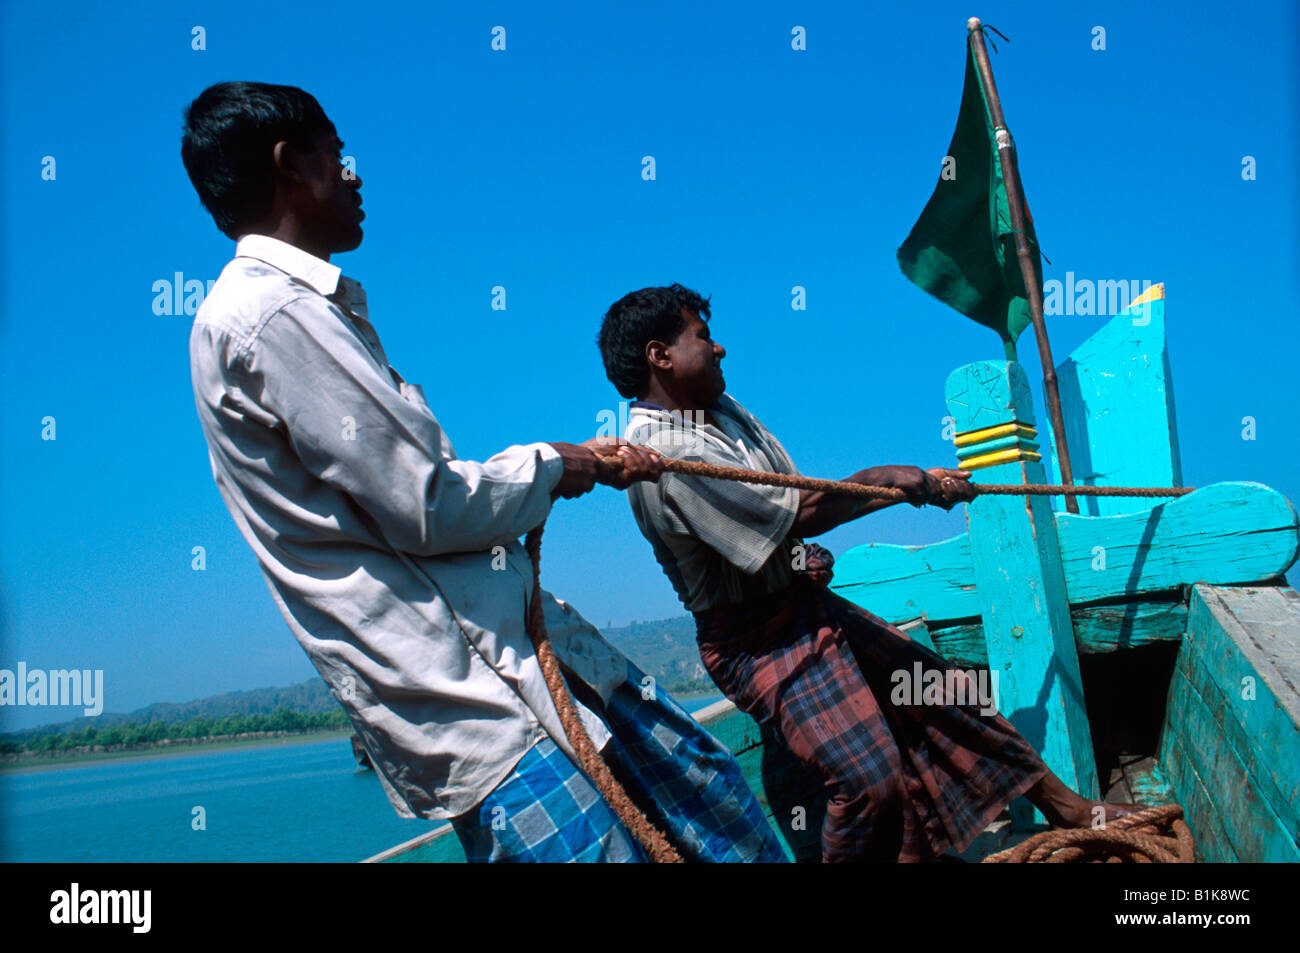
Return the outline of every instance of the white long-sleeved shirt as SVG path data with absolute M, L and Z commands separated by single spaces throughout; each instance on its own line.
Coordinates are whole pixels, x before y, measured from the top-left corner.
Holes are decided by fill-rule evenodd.
M 482 463 L 459 460 L 418 386 L 405 382 L 390 365 L 369 319 L 364 290 L 330 263 L 268 235 L 245 235 L 196 315 L 190 339 L 191 369 L 197 407 L 216 483 L 240 531 L 256 555 L 275 601 L 297 640 L 347 712 L 398 814 L 441 820 L 470 811 L 501 781 L 534 743 L 548 734 L 573 758 L 524 627 L 533 567 L 517 538 L 546 519 L 563 465 L 548 443 L 512 446 Z M 577 611 L 543 592 L 546 626 L 560 661 L 605 699 L 626 675 L 626 662 Z M 598 749 L 610 737 L 599 719 L 579 704 L 580 713 Z

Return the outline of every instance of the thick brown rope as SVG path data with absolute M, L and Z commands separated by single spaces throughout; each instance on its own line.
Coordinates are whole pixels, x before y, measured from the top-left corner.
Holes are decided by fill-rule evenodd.
M 810 490 L 873 499 L 906 500 L 906 493 L 899 488 L 878 486 L 745 469 L 663 457 L 664 471 L 732 481 Z M 1194 488 L 1182 487 L 1117 487 L 1033 484 L 973 484 L 978 495 L 1067 495 L 1133 497 L 1177 497 L 1192 492 Z
M 527 629 L 534 646 L 544 677 L 569 743 L 579 757 L 582 766 L 610 807 L 656 863 L 682 863 L 682 858 L 665 837 L 636 806 L 615 778 L 594 744 L 580 718 L 563 678 L 545 628 L 540 586 L 540 545 L 545 523 L 527 533 L 525 547 L 533 563 L 533 590 L 529 608 Z
M 1180 805 L 1172 803 L 1149 808 L 1111 821 L 1103 828 L 1064 829 L 1047 831 L 1029 838 L 1014 847 L 986 857 L 982 863 L 1060 863 L 1081 862 L 1194 863 L 1194 844 Z
M 528 614 L 527 626 L 544 678 L 571 747 L 578 754 L 582 767 L 615 813 L 655 862 L 682 863 L 682 858 L 662 833 L 640 811 L 614 777 L 582 724 L 564 681 L 545 628 L 540 592 L 540 547 L 544 523 L 528 533 L 524 544 L 533 564 L 534 586 Z M 906 493 L 900 489 L 729 467 L 663 457 L 665 471 L 732 481 L 811 490 L 876 499 L 906 500 Z M 1177 496 L 1192 492 L 1192 488 L 1067 486 L 1038 484 L 989 485 L 973 484 L 981 494 L 1083 495 L 1148 497 Z M 1123 841 L 1121 845 L 1133 852 L 1160 850 L 1158 844 Z M 622 472 L 621 463 L 601 461 L 611 472 Z M 1098 833 L 1093 831 L 1061 831 L 1048 834 Z M 1110 827 L 1117 836 L 1124 830 L 1114 831 L 1121 822 L 1116 820 Z M 1143 835 L 1135 833 L 1126 837 L 1141 839 Z

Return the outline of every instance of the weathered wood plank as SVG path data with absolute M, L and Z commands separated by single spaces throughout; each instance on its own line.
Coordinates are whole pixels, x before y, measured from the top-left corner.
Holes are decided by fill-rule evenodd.
M 1122 770 L 1127 788 L 1131 795 L 1131 802 L 1147 805 L 1155 805 L 1164 804 L 1175 799 L 1171 785 L 1153 756 L 1124 763 Z
M 1196 586 L 1189 611 L 1188 635 L 1184 644 L 1187 675 L 1198 691 L 1222 701 L 1225 719 L 1240 727 L 1249 763 L 1259 766 L 1261 791 L 1296 839 L 1300 834 L 1300 687 L 1300 595 L 1288 587 L 1233 589 Z
M 1239 856 L 1273 860 L 1278 856 L 1265 857 L 1281 850 L 1280 859 L 1300 863 L 1295 812 L 1273 781 L 1270 769 L 1271 753 L 1261 752 L 1235 719 L 1204 660 L 1190 653 L 1179 676 L 1185 679 L 1193 694 L 1186 718 L 1187 732 L 1198 741 L 1191 755 L 1201 769 L 1211 793 L 1219 795 L 1217 802 L 1220 813 L 1229 819 L 1225 824 Z
M 924 614 L 932 621 L 956 619 L 979 615 L 980 605 L 976 592 L 968 536 L 964 533 L 944 541 L 923 545 L 868 544 L 851 548 L 837 558 L 831 588 L 844 597 L 894 624 Z
M 1173 386 L 1165 334 L 1165 302 L 1162 297 L 1120 312 L 1074 350 L 1056 369 L 1064 422 L 1075 482 L 1084 485 L 1111 486 L 1182 486 Z M 1116 497 L 1079 497 L 1080 509 L 1084 515 L 1105 516 L 1144 510 L 1150 506 L 1150 500 Z M 1053 433 L 1046 427 L 1053 482 L 1061 482 Z
M 1300 701 L 1292 678 L 1300 661 L 1300 600 L 1289 587 L 1227 589 L 1197 585 L 1189 609 L 1187 633 L 1181 645 L 1171 685 L 1160 755 L 1195 830 L 1221 824 L 1224 838 L 1213 837 L 1206 859 L 1300 862 Z
M 1258 767 L 1245 751 L 1240 726 L 1223 715 L 1222 698 L 1211 693 L 1207 696 L 1197 691 L 1196 678 L 1180 665 L 1175 671 L 1170 688 L 1167 729 L 1178 736 L 1184 768 L 1192 767 L 1204 791 L 1188 800 L 1189 790 L 1176 786 L 1175 791 L 1193 830 L 1211 829 L 1217 821 L 1234 856 L 1244 862 L 1300 862 L 1294 836 L 1273 810 L 1259 784 Z M 1162 756 L 1169 756 L 1162 739 Z
M 1202 581 L 1216 585 L 1247 583 L 1281 575 L 1295 562 L 1300 544 L 1300 523 L 1295 509 L 1285 497 L 1260 483 L 1229 482 L 1213 484 L 1145 511 L 1109 517 L 1087 517 L 1062 512 L 1056 516 L 1071 603 L 1082 604 L 1113 596 L 1162 590 Z
M 1099 518 L 1056 512 L 1055 520 L 1066 587 L 1072 606 L 1171 589 L 1201 581 L 1219 586 L 1254 582 L 1281 576 L 1300 556 L 1300 519 L 1291 503 L 1278 492 L 1255 482 L 1217 483 L 1139 512 Z M 968 535 L 963 535 L 925 546 L 868 545 L 851 548 L 838 560 L 833 588 L 841 595 L 893 623 L 925 615 L 933 629 L 947 621 L 978 617 L 981 611 Z M 981 482 L 992 481 L 983 470 Z
M 1097 796 L 1098 783 L 1055 521 L 1046 496 L 1015 497 L 987 495 L 966 504 L 973 575 L 991 671 L 997 675 L 999 709 L 1066 785 L 1088 796 Z M 958 433 L 1011 422 L 1034 424 L 1033 408 L 1025 370 L 1015 361 L 986 361 L 965 365 L 950 374 L 944 392 Z M 1038 483 L 1047 480 L 1039 460 L 1021 459 L 974 471 L 972 483 Z M 1020 830 L 1044 818 L 1021 799 L 1012 805 L 1012 826 Z
M 753 748 L 762 742 L 758 726 L 754 720 L 739 710 L 729 700 L 723 699 L 698 712 L 693 716 L 699 724 L 736 755 Z
M 1078 607 L 1071 610 L 1076 643 L 1080 655 L 1108 654 L 1123 648 L 1132 648 L 1159 642 L 1175 642 L 1181 639 L 1186 626 L 1187 608 L 1181 601 L 1160 600 L 1156 601 L 1138 601 L 1122 604 Z M 982 622 L 969 622 L 941 627 L 929 632 L 935 651 L 961 667 L 986 667 L 988 663 L 987 649 L 984 641 Z
M 1109 654 L 1124 648 L 1129 648 L 1161 642 L 1180 642 L 1186 625 L 1187 607 L 1183 601 L 1159 600 L 1074 608 L 1071 613 L 1074 620 L 1076 640 L 1081 654 Z
M 1129 803 L 1133 802 L 1133 796 L 1129 788 L 1126 776 L 1122 768 L 1117 767 L 1112 769 L 1104 787 L 1104 797 L 1106 801 L 1121 803 Z
M 1198 584 L 1193 590 L 1209 608 L 1211 596 L 1230 617 L 1224 624 L 1241 626 L 1240 636 L 1235 641 L 1245 660 L 1260 677 L 1274 702 L 1271 724 L 1253 726 L 1270 736 L 1275 731 L 1293 730 L 1300 721 L 1300 593 L 1288 586 L 1221 588 Z M 1252 706 L 1251 713 L 1263 713 L 1268 707 Z M 1274 738 L 1274 743 L 1281 744 L 1283 739 Z
M 1178 803 L 1184 808 L 1184 817 L 1195 840 L 1198 859 L 1212 863 L 1238 862 L 1239 859 L 1230 843 L 1223 821 L 1215 809 L 1214 804 L 1204 781 L 1187 755 L 1187 747 L 1192 741 L 1170 731 L 1162 737 L 1159 758 L 1165 774 L 1169 779 Z M 1185 680 L 1176 678 L 1170 689 L 1171 703 L 1175 693 L 1187 690 Z

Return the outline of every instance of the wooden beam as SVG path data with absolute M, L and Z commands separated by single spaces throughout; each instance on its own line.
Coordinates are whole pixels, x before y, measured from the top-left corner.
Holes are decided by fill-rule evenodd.
M 1187 495 L 1134 512 L 1102 518 L 1054 513 L 1067 592 L 1072 606 L 1163 591 L 1202 581 L 1219 586 L 1249 583 L 1281 576 L 1296 561 L 1300 545 L 1300 518 L 1287 498 L 1260 483 L 1229 482 L 1210 485 Z M 921 546 L 871 544 L 850 549 L 837 560 L 832 586 L 839 594 L 894 624 L 924 615 L 933 631 L 949 621 L 980 616 L 981 611 L 968 535 Z M 976 482 L 996 482 L 991 473 L 1014 472 L 1008 483 L 1020 478 L 1012 466 L 977 472 Z
M 1092 798 L 1098 795 L 1098 783 L 1055 520 L 1046 497 L 983 496 L 966 505 L 972 581 L 987 646 L 990 671 L 996 675 L 1000 710 L 1066 785 Z M 1034 425 L 1033 408 L 1026 373 L 1017 362 L 985 361 L 959 367 L 948 379 L 945 396 L 958 433 L 1009 423 Z M 978 483 L 1045 483 L 1044 468 L 1039 460 L 1023 459 L 975 471 L 971 481 Z M 1019 830 L 1043 821 L 1042 816 L 1022 799 L 1012 804 L 1012 824 Z

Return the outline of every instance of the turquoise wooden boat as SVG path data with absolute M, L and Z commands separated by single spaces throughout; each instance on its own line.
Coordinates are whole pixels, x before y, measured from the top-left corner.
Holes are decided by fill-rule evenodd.
M 1060 497 L 983 495 L 967 506 L 968 532 L 927 546 L 861 545 L 840 556 L 832 586 L 843 596 L 886 619 L 963 669 L 994 673 L 998 707 L 1067 783 L 1098 798 L 1182 804 L 1202 861 L 1300 862 L 1300 596 L 1283 578 L 1300 553 L 1300 525 L 1295 507 L 1278 492 L 1255 482 L 1223 482 L 1174 498 L 1080 497 L 1080 514 L 1067 513 Z M 1100 486 L 1176 487 L 1182 483 L 1172 377 L 1167 350 L 1163 285 L 1150 289 L 1077 348 L 1056 370 L 1076 483 Z M 1060 483 L 1051 437 L 1044 463 L 1027 373 L 1016 361 L 1000 360 L 966 364 L 948 376 L 946 391 L 956 455 L 976 483 Z M 763 740 L 757 725 L 725 700 L 697 714 L 697 719 L 733 750 L 795 860 L 817 860 L 823 799 L 815 778 Z M 458 862 L 464 859 L 449 825 L 369 859 L 389 862 Z M 966 854 L 971 861 L 1042 828 L 1042 818 L 1022 800 Z

